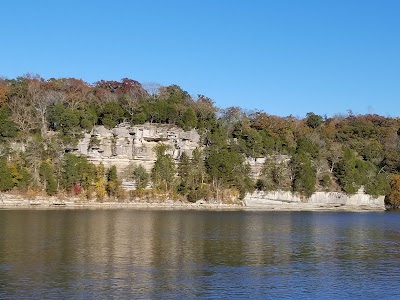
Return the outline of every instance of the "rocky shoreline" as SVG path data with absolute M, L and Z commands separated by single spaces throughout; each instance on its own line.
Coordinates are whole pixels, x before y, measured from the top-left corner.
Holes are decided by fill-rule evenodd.
M 202 210 L 225 211 L 349 211 L 354 212 L 377 211 L 384 211 L 385 209 L 381 207 L 337 205 L 331 204 L 298 203 L 276 204 L 269 204 L 257 206 L 247 206 L 243 204 L 232 204 L 199 202 L 193 203 L 186 203 L 179 201 L 166 200 L 165 202 L 107 202 L 85 201 L 77 199 L 72 199 L 64 200 L 56 198 L 51 198 L 27 199 L 15 196 L 15 197 L 9 195 L 5 196 L 0 197 L 0 209 L 126 209 L 144 209 L 167 210 Z

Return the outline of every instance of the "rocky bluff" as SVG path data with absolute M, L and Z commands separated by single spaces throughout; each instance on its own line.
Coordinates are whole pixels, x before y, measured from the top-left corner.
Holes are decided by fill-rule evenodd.
M 103 126 L 95 126 L 90 134 L 86 133 L 83 138 L 73 150 L 75 152 L 87 156 L 88 160 L 96 164 L 103 163 L 107 168 L 114 164 L 119 172 L 123 171 L 130 163 L 134 163 L 143 165 L 147 171 L 151 170 L 157 157 L 153 147 L 159 143 L 163 143 L 170 146 L 169 152 L 176 161 L 184 151 L 191 157 L 193 150 L 199 146 L 200 136 L 195 130 L 187 131 L 172 125 L 154 124 L 145 124 L 132 126 L 128 124 L 122 124 L 112 129 L 108 129 Z

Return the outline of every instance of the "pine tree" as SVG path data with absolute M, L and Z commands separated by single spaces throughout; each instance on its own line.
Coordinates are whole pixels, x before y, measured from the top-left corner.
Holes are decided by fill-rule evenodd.
M 171 155 L 166 153 L 169 146 L 162 144 L 156 146 L 157 159 L 153 167 L 151 174 L 152 180 L 154 185 L 159 188 L 165 191 L 170 191 L 171 188 L 174 181 L 176 169 L 174 161 Z
M 47 194 L 51 196 L 56 194 L 57 192 L 57 182 L 55 178 L 52 165 L 47 161 L 43 161 L 40 166 L 40 168 L 39 173 L 41 178 Z

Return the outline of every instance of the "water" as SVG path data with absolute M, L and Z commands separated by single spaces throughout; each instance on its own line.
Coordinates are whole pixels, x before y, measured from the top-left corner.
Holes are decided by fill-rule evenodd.
M 138 299 L 238 298 L 267 299 L 287 298 L 302 299 L 371 299 L 375 298 L 400 299 L 400 215 L 396 213 L 258 212 L 156 211 L 121 209 L 110 210 L 0 210 L 0 299 Z

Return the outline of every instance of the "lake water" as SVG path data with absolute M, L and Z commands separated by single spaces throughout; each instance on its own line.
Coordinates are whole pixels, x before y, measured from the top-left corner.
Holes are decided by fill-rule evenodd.
M 264 299 L 290 298 L 299 299 L 400 299 L 400 214 L 387 212 L 377 213 L 308 212 L 259 212 L 163 211 L 118 209 L 100 210 L 0 210 L 0 299 L 136 299 L 217 298 L 228 299 L 241 298 Z

